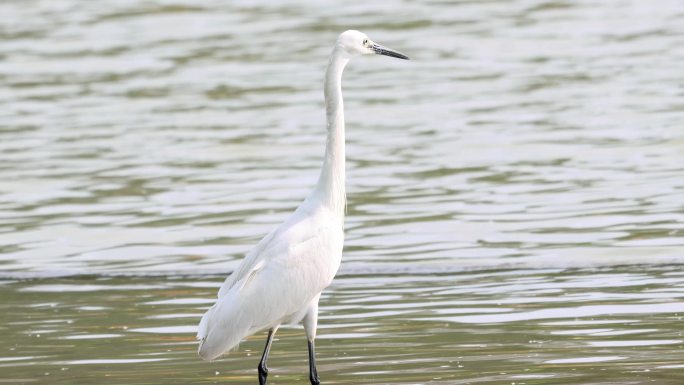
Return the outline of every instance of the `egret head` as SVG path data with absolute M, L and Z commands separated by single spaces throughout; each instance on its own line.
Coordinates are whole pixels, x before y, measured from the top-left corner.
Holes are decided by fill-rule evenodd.
M 378 44 L 369 39 L 368 36 L 361 32 L 356 30 L 347 30 L 340 35 L 337 40 L 337 48 L 340 49 L 350 57 L 375 54 L 388 56 L 403 59 L 409 60 L 409 57 L 398 52 Z

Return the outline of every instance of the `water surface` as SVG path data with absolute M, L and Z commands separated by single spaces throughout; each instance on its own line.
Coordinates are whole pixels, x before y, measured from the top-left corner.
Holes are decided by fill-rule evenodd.
M 513 383 L 542 384 L 645 383 L 678 384 L 684 381 L 682 319 L 684 315 L 684 274 L 680 268 L 660 267 L 647 270 L 627 268 L 584 270 L 554 270 L 550 269 L 490 271 L 470 273 L 360 277 L 351 275 L 338 278 L 322 298 L 317 348 L 321 377 L 330 384 L 423 384 L 490 384 Z M 221 281 L 213 278 L 106 278 L 54 279 L 7 282 L 0 288 L 4 300 L 0 317 L 6 342 L 0 368 L 3 378 L 11 383 L 75 384 L 80 383 L 121 384 L 256 383 L 256 368 L 266 335 L 258 334 L 242 344 L 239 351 L 210 364 L 197 359 L 194 335 L 197 319 L 212 299 Z M 277 336 L 270 361 L 272 384 L 307 383 L 306 342 L 302 329 L 282 329 Z
M 684 147 L 681 64 L 684 60 L 684 5 L 678 0 L 543 1 L 369 2 L 239 1 L 6 1 L 0 4 L 0 212 L 1 383 L 91 384 L 252 383 L 264 335 L 247 340 L 238 352 L 210 365 L 196 358 L 193 334 L 201 312 L 212 303 L 218 285 L 257 240 L 292 211 L 315 183 L 325 141 L 321 83 L 331 43 L 343 29 L 359 28 L 377 41 L 412 56 L 411 62 L 375 57 L 352 61 L 345 74 L 348 197 L 347 238 L 340 276 L 322 298 L 319 345 L 320 374 L 326 383 L 443 384 L 678 384 L 684 381 L 682 338 L 684 235 Z M 272 356 L 273 383 L 306 383 L 306 348 L 301 330 L 281 330 Z

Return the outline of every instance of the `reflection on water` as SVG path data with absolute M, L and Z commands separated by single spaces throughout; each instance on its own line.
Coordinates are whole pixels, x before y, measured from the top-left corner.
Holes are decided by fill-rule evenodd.
M 150 3 L 111 1 L 93 8 L 68 0 L 3 3 L 0 29 L 1 122 L 0 139 L 0 262 L 6 271 L 182 271 L 198 269 L 230 271 L 247 248 L 295 207 L 315 181 L 323 149 L 322 75 L 331 42 L 347 25 L 363 29 L 377 40 L 410 53 L 416 59 L 405 64 L 371 57 L 350 64 L 345 80 L 348 133 L 348 235 L 344 269 L 405 269 L 407 264 L 434 263 L 444 268 L 559 267 L 682 262 L 683 143 L 679 69 L 684 49 L 679 40 L 684 9 L 678 1 L 661 1 L 657 7 L 637 1 L 613 3 L 525 1 L 461 2 L 457 4 L 349 3 L 343 8 L 330 4 L 289 1 L 278 6 L 267 3 L 251 6 L 216 1 L 188 4 L 179 0 Z
M 196 358 L 193 331 L 201 313 L 210 305 L 221 277 L 233 269 L 242 255 L 301 201 L 316 179 L 324 142 L 321 82 L 328 52 L 337 34 L 350 27 L 361 29 L 376 40 L 409 54 L 414 60 L 402 64 L 376 57 L 351 63 L 344 78 L 348 132 L 348 204 L 347 237 L 341 275 L 323 299 L 320 336 L 320 371 L 327 383 L 557 384 L 683 382 L 681 321 L 684 280 L 676 265 L 684 262 L 684 145 L 681 76 L 684 7 L 679 0 L 598 2 L 530 0 L 472 2 L 315 2 L 135 1 L 11 0 L 0 3 L 0 288 L 1 325 L 0 383 L 105 384 L 252 382 L 263 336 L 256 336 L 224 360 L 209 365 Z M 306 350 L 300 330 L 282 330 L 273 352 L 273 383 L 306 382 Z
M 684 378 L 681 365 L 684 273 L 678 268 L 619 268 L 564 271 L 540 270 L 495 271 L 441 275 L 412 275 L 364 277 L 341 276 L 323 297 L 318 342 L 320 370 L 326 383 L 458 384 L 477 383 L 494 384 L 531 381 L 547 384 L 638 383 L 679 384 Z M 0 376 L 14 384 L 30 379 L 53 384 L 82 383 L 170 383 L 176 384 L 221 382 L 239 384 L 255 381 L 257 364 L 265 335 L 257 335 L 242 344 L 240 350 L 210 364 L 197 359 L 194 337 L 197 321 L 221 282 L 221 277 L 165 278 L 127 277 L 95 279 L 97 286 L 75 279 L 5 281 L 0 290 L 3 300 L 0 324 L 5 325 L 6 350 L 0 358 Z M 306 383 L 306 345 L 302 329 L 282 329 L 275 343 L 271 363 L 274 383 Z M 91 290 L 59 292 L 45 290 L 46 286 L 89 286 Z M 602 284 L 587 287 L 598 278 Z

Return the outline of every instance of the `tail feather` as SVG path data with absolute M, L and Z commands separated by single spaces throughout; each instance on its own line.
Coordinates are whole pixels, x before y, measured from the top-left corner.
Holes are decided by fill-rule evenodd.
M 216 359 L 224 353 L 233 349 L 237 348 L 242 339 L 248 336 L 251 326 L 249 320 L 245 318 L 240 310 L 240 298 L 234 293 L 229 292 L 227 296 L 232 298 L 222 298 L 203 315 L 199 325 L 197 337 L 200 341 L 198 352 L 199 356 L 204 360 L 210 361 Z

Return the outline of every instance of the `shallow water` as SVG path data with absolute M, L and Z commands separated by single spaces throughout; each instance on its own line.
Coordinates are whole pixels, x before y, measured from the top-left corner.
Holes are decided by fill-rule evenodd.
M 2 331 L 0 383 L 121 384 L 252 382 L 264 336 L 255 336 L 229 357 L 208 365 L 195 356 L 194 328 L 221 280 L 260 237 L 289 214 L 315 182 L 324 144 L 321 82 L 328 52 L 339 31 L 358 27 L 377 41 L 412 56 L 410 63 L 381 57 L 355 60 L 346 70 L 344 86 L 347 128 L 348 205 L 347 238 L 340 276 L 322 299 L 319 345 L 320 373 L 326 383 L 678 384 L 684 382 L 682 342 L 684 235 L 684 145 L 681 64 L 684 60 L 684 5 L 679 1 L 600 1 L 375 2 L 347 1 L 343 7 L 327 2 L 121 1 L 80 2 L 72 0 L 30 1 L 11 0 L 0 3 L 0 287 Z M 273 383 L 307 382 L 303 333 L 297 329 L 281 331 L 272 356 Z
M 595 383 L 628 384 L 679 384 L 684 380 L 682 320 L 684 313 L 684 274 L 680 268 L 661 267 L 648 269 L 620 268 L 585 270 L 510 270 L 447 274 L 379 276 L 371 277 L 341 276 L 322 298 L 318 343 L 319 369 L 325 383 L 458 384 L 591 384 Z M 152 278 L 110 278 L 54 279 L 6 282 L 0 289 L 3 301 L 0 319 L 6 341 L 0 361 L 0 375 L 9 383 L 41 382 L 55 384 L 256 383 L 256 368 L 266 335 L 257 335 L 242 344 L 239 351 L 211 364 L 198 360 L 193 335 L 198 317 L 211 301 L 221 280 L 212 278 L 186 277 Z M 282 329 L 277 336 L 270 361 L 272 384 L 307 383 L 306 342 L 302 329 Z

